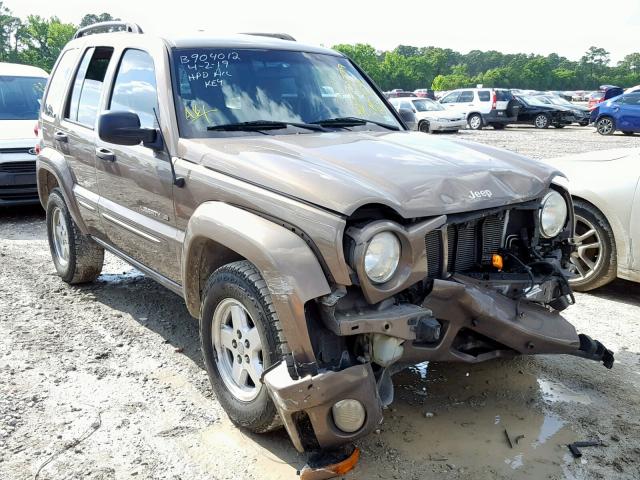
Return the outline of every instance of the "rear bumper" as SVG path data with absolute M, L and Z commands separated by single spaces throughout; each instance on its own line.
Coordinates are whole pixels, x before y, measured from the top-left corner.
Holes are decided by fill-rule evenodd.
M 499 124 L 505 124 L 516 123 L 517 119 L 517 116 L 508 116 L 507 111 L 505 110 L 491 110 L 488 114 L 482 114 L 485 125 L 498 123 Z
M 610 369 L 613 363 L 613 353 L 597 342 L 584 335 L 578 335 L 574 327 L 558 313 L 527 300 L 515 301 L 467 277 L 455 276 L 447 280 L 435 280 L 432 290 L 421 305 L 397 304 L 381 310 L 359 311 L 357 315 L 340 314 L 323 305 L 323 320 L 327 328 L 337 335 L 368 334 L 393 337 L 401 344 L 402 355 L 398 359 L 399 364 L 410 364 L 425 361 L 456 361 L 475 363 L 501 357 L 511 357 L 521 354 L 568 354 L 601 361 Z M 265 374 L 264 381 L 296 449 L 303 451 L 312 448 L 329 448 L 350 442 L 371 432 L 382 419 L 381 403 L 379 389 L 384 381 L 384 370 L 378 369 L 375 375 L 370 363 L 359 364 L 337 372 L 326 370 L 298 379 L 293 379 L 286 364 L 282 362 L 279 366 Z M 331 409 L 334 403 L 344 399 L 355 399 L 361 402 L 366 412 L 366 421 L 360 430 L 350 434 L 340 431 L 333 422 Z M 426 340 L 420 327 L 424 318 L 440 323 L 437 339 Z M 371 353 L 375 359 L 375 346 Z

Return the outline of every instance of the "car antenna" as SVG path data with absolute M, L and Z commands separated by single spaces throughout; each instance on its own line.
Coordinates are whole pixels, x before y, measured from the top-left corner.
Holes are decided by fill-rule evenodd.
M 156 121 L 158 125 L 158 131 L 163 145 L 163 149 L 169 158 L 169 162 L 172 176 L 173 183 L 176 187 L 180 188 L 184 187 L 185 183 L 185 178 L 177 176 L 175 170 L 172 157 L 168 149 L 167 143 L 164 137 L 164 135 L 160 126 L 159 118 L 155 106 L 153 110 Z

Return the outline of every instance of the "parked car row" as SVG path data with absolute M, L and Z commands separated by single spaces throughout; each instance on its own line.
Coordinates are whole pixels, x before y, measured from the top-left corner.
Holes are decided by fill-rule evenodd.
M 437 101 L 421 97 L 410 92 L 396 91 L 391 93 L 396 96 L 388 97 L 391 104 L 399 111 L 403 111 L 403 118 L 411 128 L 424 132 L 455 131 L 467 127 L 473 130 L 479 130 L 487 126 L 502 130 L 508 124 L 529 124 L 541 129 L 552 127 L 561 128 L 571 124 L 586 126 L 592 122 L 601 135 L 609 135 L 618 130 L 630 135 L 640 131 L 640 89 L 631 88 L 624 93 L 622 88 L 611 86 L 602 86 L 600 93 L 600 102 L 589 107 L 571 102 L 564 97 L 551 92 L 516 90 L 496 88 L 477 88 L 459 89 L 448 92 Z

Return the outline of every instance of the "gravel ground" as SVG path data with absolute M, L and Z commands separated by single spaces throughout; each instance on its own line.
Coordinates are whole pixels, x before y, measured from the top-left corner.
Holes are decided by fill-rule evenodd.
M 181 299 L 108 254 L 103 275 L 92 285 L 70 288 L 56 277 L 47 246 L 42 212 L 38 208 L 0 210 L 0 479 L 291 479 L 304 462 L 282 431 L 256 437 L 233 427 L 213 395 L 199 355 L 197 322 L 189 316 Z M 358 442 L 364 455 L 349 479 L 480 479 L 575 479 L 640 479 L 640 285 L 618 281 L 591 294 L 580 294 L 567 315 L 579 330 L 591 334 L 616 351 L 616 364 L 611 372 L 594 362 L 563 356 L 524 357 L 513 361 L 495 361 L 479 365 L 423 364 L 396 375 L 396 398 L 378 432 Z M 505 131 L 460 132 L 459 136 L 508 148 L 535 157 L 550 157 L 565 153 L 635 145 L 640 139 L 617 136 L 604 139 L 586 127 L 541 132 L 526 128 L 510 128 Z M 607 446 L 585 448 L 583 459 L 573 460 L 565 444 L 594 437 L 603 440 Z M 511 449 L 506 442 L 505 428 L 512 439 L 522 436 Z

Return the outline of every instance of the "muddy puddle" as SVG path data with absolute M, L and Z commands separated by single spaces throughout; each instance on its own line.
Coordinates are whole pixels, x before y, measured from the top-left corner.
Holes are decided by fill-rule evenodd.
M 570 427 L 569 421 L 554 414 L 549 407 L 555 402 L 576 402 L 587 404 L 591 402 L 588 395 L 574 391 L 557 381 L 537 377 L 520 368 L 517 360 L 493 362 L 479 365 L 445 364 L 421 364 L 394 375 L 396 398 L 387 412 L 379 437 L 385 444 L 397 450 L 400 457 L 425 466 L 434 472 L 483 472 L 495 478 L 529 479 L 534 478 L 577 478 L 567 468 L 575 462 L 565 445 L 579 439 Z

